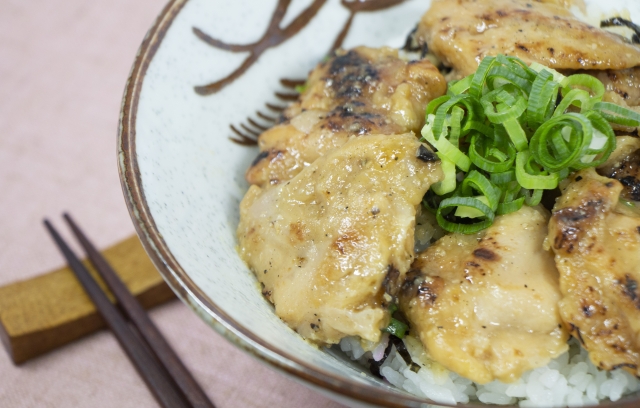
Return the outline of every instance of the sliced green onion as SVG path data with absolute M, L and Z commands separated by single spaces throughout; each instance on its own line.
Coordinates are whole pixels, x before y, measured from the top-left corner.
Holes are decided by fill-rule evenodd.
M 455 82 L 455 84 L 449 86 L 448 91 L 451 95 L 457 95 L 467 91 L 469 88 L 473 79 L 473 75 L 470 75 L 460 80 Z
M 463 153 L 459 148 L 450 142 L 444 137 L 437 139 L 435 138 L 430 124 L 428 122 L 423 128 L 421 133 L 424 139 L 435 147 L 441 155 L 454 163 L 463 171 L 468 171 L 471 165 L 471 161 L 468 156 Z
M 456 189 L 456 166 L 454 162 L 448 159 L 443 155 L 436 153 L 441 160 L 441 167 L 443 171 L 444 175 L 444 179 L 439 182 L 434 184 L 431 188 L 437 195 L 443 195 L 452 192 Z
M 484 113 L 492 123 L 501 124 L 507 120 L 517 118 L 526 110 L 527 106 L 525 99 L 520 96 L 517 99 L 502 89 L 498 89 L 488 93 L 481 98 L 480 102 L 484 108 Z M 506 100 L 508 96 L 514 99 L 514 103 L 510 106 L 506 106 L 505 101 Z M 494 107 L 493 103 L 498 103 L 498 106 Z
M 541 71 L 545 70 L 553 75 L 553 80 L 558 83 L 561 83 L 566 77 L 566 76 L 551 68 L 545 66 L 536 62 L 532 62 L 530 66 L 531 69 L 535 71 L 540 73 Z
M 463 107 L 466 112 L 463 123 L 461 125 L 465 128 L 466 123 L 470 121 L 484 121 L 484 117 L 481 106 L 476 99 L 467 94 L 451 96 L 447 101 L 438 106 L 435 115 L 435 119 L 433 122 L 433 132 L 436 139 L 440 139 L 440 137 L 445 131 L 445 123 L 450 110 L 452 110 L 455 106 L 460 105 Z
M 571 89 L 558 105 L 554 112 L 554 116 L 563 115 L 569 107 L 572 106 L 580 107 L 582 112 L 592 108 L 593 103 L 595 103 L 587 91 L 579 89 Z
M 490 144 L 491 140 L 479 134 L 474 134 L 471 139 L 469 146 L 469 150 L 468 154 L 470 159 L 478 168 L 491 173 L 500 172 L 504 172 L 508 170 L 512 167 L 515 160 L 516 151 L 511 143 L 506 143 L 502 146 L 506 153 L 498 149 L 497 144 Z
M 519 197 L 522 188 L 517 181 L 513 181 L 507 182 L 509 183 L 501 185 L 502 195 L 501 202 L 507 202 L 512 201 Z M 515 180 L 515 172 L 514 174 L 514 180 Z
M 577 165 L 572 166 L 576 169 L 591 167 L 597 167 L 606 161 L 609 157 L 611 153 L 616 147 L 616 139 L 615 134 L 609 123 L 605 120 L 601 114 L 596 111 L 591 111 L 584 114 L 589 119 L 594 129 L 591 143 L 586 154 Z
M 570 90 L 576 88 L 589 90 L 592 98 L 596 99 L 596 102 L 601 101 L 605 91 L 605 88 L 601 81 L 593 76 L 585 74 L 574 74 L 564 78 L 561 83 L 561 92 L 563 96 L 567 95 Z
M 500 150 L 496 147 L 489 147 L 487 153 L 487 157 L 492 157 L 500 161 L 505 161 L 509 160 L 509 156 Z M 515 153 L 511 157 L 515 157 Z
M 635 202 L 621 198 L 619 198 L 619 203 L 625 206 L 626 207 L 636 210 L 638 208 Z
M 481 62 L 478 68 L 473 76 L 468 92 L 471 95 L 479 99 L 483 94 L 483 92 L 486 80 L 486 76 L 490 68 L 497 62 L 495 58 L 490 56 L 484 58 Z
M 541 202 L 543 191 L 542 189 L 538 189 L 532 190 L 522 189 L 522 193 L 524 194 L 525 202 L 528 206 L 533 206 L 537 205 Z
M 534 158 L 539 163 L 550 172 L 557 172 L 565 168 L 571 167 L 578 164 L 580 158 L 586 154 L 591 143 L 593 132 L 593 127 L 590 120 L 582 114 L 574 113 L 568 113 L 560 116 L 555 116 L 540 126 L 531 139 L 530 144 L 530 148 Z M 564 149 L 558 132 L 562 132 L 563 138 L 567 143 Z M 555 149 L 551 148 L 551 144 L 555 146 Z
M 553 76 L 544 69 L 536 78 L 533 83 L 531 92 L 529 96 L 527 112 L 527 122 L 529 127 L 533 128 L 538 126 L 546 120 L 548 112 L 553 110 L 557 99 L 559 84 L 551 80 Z
M 505 66 L 493 66 L 487 74 L 487 83 L 492 84 L 492 88 L 495 89 L 506 84 L 511 84 L 520 89 L 525 93 L 529 94 L 531 90 L 531 82 L 527 79 L 521 77 Z
M 444 230 L 451 232 L 457 232 L 465 234 L 472 234 L 486 228 L 492 224 L 495 217 L 494 212 L 485 204 L 476 198 L 468 197 L 452 197 L 442 201 L 436 215 L 437 222 Z M 458 223 L 446 220 L 443 215 L 443 211 L 451 209 L 459 206 L 472 207 L 483 213 L 484 217 L 485 218 L 475 223 L 469 224 Z
M 501 62 L 509 66 L 513 72 L 523 78 L 533 81 L 537 75 L 537 71 L 535 71 L 519 58 L 510 56 L 499 55 L 497 58 L 499 62 Z
M 521 197 L 514 200 L 509 201 L 505 202 L 499 204 L 495 215 L 503 215 L 511 213 L 520 210 L 524 204 L 525 200 L 525 197 Z
M 517 118 L 510 118 L 503 122 L 503 125 L 516 150 L 521 151 L 528 149 L 528 141 L 526 135 L 519 122 Z
M 545 174 L 547 172 L 538 172 L 538 174 L 533 174 L 525 170 L 525 166 L 529 165 L 529 161 L 533 158 L 530 151 L 518 152 L 516 159 L 516 167 L 515 172 L 518 183 L 523 187 L 527 189 L 555 189 L 558 184 L 558 177 L 557 173 Z
M 609 102 L 598 102 L 592 107 L 596 110 L 609 122 L 628 127 L 635 127 L 640 126 L 640 114 L 634 111 L 622 107 Z
M 500 199 L 501 191 L 496 187 L 483 175 L 475 170 L 471 170 L 461 184 L 461 194 L 464 196 L 468 196 L 472 195 L 474 190 L 477 191 L 486 197 L 487 201 L 486 205 L 490 207 L 492 211 L 496 210 Z
M 401 339 L 405 336 L 407 329 L 408 331 L 408 326 L 400 320 L 393 318 L 391 318 L 389 325 L 382 330 Z
M 469 134 L 473 130 L 477 131 L 490 138 L 494 136 L 494 129 L 490 126 L 478 121 L 467 121 L 466 125 L 463 128 L 463 134 Z
M 450 118 L 450 124 L 451 128 L 448 136 L 449 140 L 454 146 L 458 147 L 459 143 L 458 141 L 460 136 L 461 130 L 461 123 L 464 113 L 463 109 L 457 106 L 453 106 Z
M 425 117 L 427 117 L 432 114 L 436 114 L 435 113 L 439 106 L 448 101 L 452 97 L 449 95 L 443 95 L 429 102 L 426 109 Z
M 482 212 L 477 209 L 473 207 L 459 206 L 455 211 L 454 215 L 461 218 L 478 218 L 484 216 Z M 482 196 L 474 196 L 473 198 L 477 199 L 485 204 L 489 206 L 489 201 L 486 196 L 480 195 Z
M 490 175 L 490 179 L 493 184 L 498 185 L 505 184 L 516 180 L 515 171 L 516 170 L 508 170 L 508 171 L 497 173 L 491 173 Z M 515 153 L 514 156 L 515 158 Z

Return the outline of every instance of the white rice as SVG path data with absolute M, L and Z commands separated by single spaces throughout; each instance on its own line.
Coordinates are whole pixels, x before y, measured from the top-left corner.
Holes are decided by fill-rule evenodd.
M 547 366 L 528 371 L 516 382 L 507 384 L 497 381 L 482 385 L 473 382 L 445 369 L 428 358 L 416 339 L 406 337 L 404 343 L 414 362 L 421 368 L 416 372 L 406 363 L 393 346 L 389 355 L 380 368 L 380 372 L 386 381 L 397 387 L 417 396 L 430 399 L 436 402 L 452 404 L 474 402 L 502 405 L 516 404 L 522 407 L 556 407 L 593 405 L 605 400 L 616 401 L 623 396 L 640 390 L 640 380 L 622 369 L 615 370 L 610 372 L 601 370 L 592 364 L 587 353 L 574 338 L 569 342 L 570 350 L 550 362 Z M 372 358 L 372 352 L 365 352 L 357 338 L 351 337 L 341 340 L 340 347 L 351 359 L 366 365 L 368 360 Z M 388 340 L 383 337 L 383 345 Z

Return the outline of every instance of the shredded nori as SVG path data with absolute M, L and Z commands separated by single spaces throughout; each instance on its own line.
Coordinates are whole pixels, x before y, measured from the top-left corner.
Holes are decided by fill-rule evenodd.
M 369 359 L 369 369 L 372 375 L 373 375 L 379 378 L 383 378 L 380 372 L 380 367 L 384 362 L 387 358 L 390 352 L 393 345 L 391 341 L 390 340 L 387 346 L 384 351 L 383 357 L 378 361 L 376 361 L 373 359 Z M 394 336 L 389 336 L 392 337 Z
M 631 42 L 635 44 L 640 44 L 640 27 L 629 20 L 624 19 L 620 17 L 614 17 L 609 19 L 601 21 L 600 26 L 601 27 L 622 26 L 626 26 L 634 31 Z
M 415 36 L 418 28 L 417 24 L 416 27 L 408 34 L 406 38 L 405 43 L 401 49 L 408 52 L 420 52 L 420 58 L 424 58 L 429 51 L 428 46 L 426 42 L 419 42 Z
M 427 163 L 432 162 L 436 162 L 440 161 L 440 158 L 435 153 L 428 149 L 423 145 L 421 144 L 417 153 L 416 157 L 420 160 Z
M 397 352 L 403 359 L 413 372 L 417 372 L 420 370 L 421 366 L 412 361 L 411 357 L 402 339 L 392 335 L 390 335 L 388 344 L 384 351 L 383 357 L 378 361 L 371 359 L 368 360 L 370 373 L 379 378 L 383 378 L 380 372 L 380 368 L 390 354 L 392 346 L 395 346 Z
M 403 341 L 399 338 L 395 336 L 390 336 L 389 340 L 390 344 L 393 344 L 396 348 L 396 350 L 398 353 L 403 359 L 407 365 L 411 365 L 412 364 L 412 360 L 410 355 Z

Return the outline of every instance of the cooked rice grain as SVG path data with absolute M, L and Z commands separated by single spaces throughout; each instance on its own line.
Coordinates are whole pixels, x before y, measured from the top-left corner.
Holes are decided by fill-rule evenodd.
M 437 363 L 428 361 L 423 354 L 419 355 L 416 349 L 416 339 L 406 338 L 404 342 L 414 361 L 421 368 L 415 373 L 393 347 L 391 352 L 380 368 L 380 373 L 391 384 L 419 397 L 428 398 L 436 402 L 452 404 L 478 401 L 488 404 L 504 405 L 517 404 L 521 407 L 556 407 L 593 405 L 606 400 L 616 401 L 623 396 L 640 390 L 640 380 L 621 369 L 609 372 L 600 370 L 592 364 L 588 357 L 588 353 L 573 338 L 569 343 L 569 351 L 550 362 L 547 366 L 528 371 L 517 381 L 509 384 L 496 381 L 482 385 L 470 381 L 442 368 Z M 364 365 L 372 357 L 371 352 L 365 352 L 357 338 L 350 337 L 341 340 L 340 349 L 353 359 Z

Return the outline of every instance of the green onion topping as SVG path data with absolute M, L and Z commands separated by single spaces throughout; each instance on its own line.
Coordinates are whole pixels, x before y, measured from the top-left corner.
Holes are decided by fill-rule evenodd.
M 404 337 L 408 329 L 408 326 L 400 320 L 393 318 L 391 318 L 389 325 L 382 330 L 401 339 Z
M 484 58 L 474 74 L 449 84 L 447 94 L 431 101 L 426 108 L 426 123 L 422 130 L 422 140 L 430 143 L 440 157 L 445 178 L 432 186 L 428 194 L 439 199 L 427 201 L 440 204 L 432 209 L 440 226 L 447 231 L 472 234 L 490 226 L 496 216 L 517 211 L 524 205 L 534 206 L 541 202 L 543 191 L 557 188 L 559 182 L 573 171 L 602 164 L 615 148 L 616 141 L 612 125 L 628 127 L 640 127 L 640 114 L 612 103 L 603 101 L 605 86 L 596 78 L 585 73 L 565 76 L 536 62 L 529 66 L 518 58 L 500 55 Z

